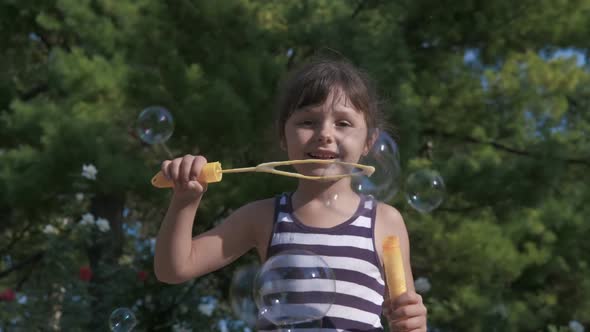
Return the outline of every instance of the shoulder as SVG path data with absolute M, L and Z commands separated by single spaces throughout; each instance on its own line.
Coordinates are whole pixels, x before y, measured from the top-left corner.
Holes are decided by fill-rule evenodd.
M 376 215 L 376 222 L 377 226 L 381 227 L 383 231 L 388 231 L 395 232 L 403 229 L 405 232 L 405 224 L 403 218 L 401 214 L 397 209 L 390 205 L 378 201 Z
M 268 214 L 272 216 L 274 213 L 275 202 L 276 198 L 269 198 L 265 199 L 254 201 L 244 205 L 234 212 L 234 214 L 240 214 L 244 216 L 253 216 L 251 217 L 260 216 L 264 216 Z
M 380 202 L 377 205 L 375 225 L 375 242 L 378 252 L 381 253 L 382 244 L 385 238 L 389 236 L 397 236 L 399 239 L 402 246 L 408 247 L 409 243 L 408 234 L 404 220 L 400 212 L 393 206 Z
M 274 216 L 276 197 L 254 201 L 244 205 L 234 212 L 229 218 L 239 220 L 243 222 L 241 228 L 235 230 L 244 232 L 243 235 L 249 234 L 254 246 L 256 247 L 260 255 L 264 257 L 266 250 L 266 246 L 271 235 L 274 222 Z

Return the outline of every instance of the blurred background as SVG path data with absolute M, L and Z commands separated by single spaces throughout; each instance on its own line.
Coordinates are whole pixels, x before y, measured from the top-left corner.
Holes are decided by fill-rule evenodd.
M 403 188 L 386 200 L 403 214 L 411 238 L 413 274 L 428 309 L 431 331 L 583 331 L 590 326 L 590 78 L 587 61 L 590 42 L 590 0 L 437 0 L 319 0 L 315 1 L 195 0 L 1 0 L 0 9 L 0 331 L 108 331 L 111 315 L 118 309 L 128 310 L 137 331 L 247 331 L 251 329 L 230 306 L 230 285 L 236 270 L 258 260 L 252 253 L 224 269 L 181 285 L 166 285 L 155 280 L 152 264 L 156 234 L 169 202 L 170 190 L 155 190 L 150 183 L 162 160 L 186 154 L 204 154 L 209 161 L 221 161 L 224 168 L 250 166 L 282 158 L 272 129 L 274 99 L 280 79 L 292 67 L 317 54 L 348 58 L 376 80 L 398 149 L 403 178 L 420 169 L 436 170 L 444 182 L 444 202 L 432 209 L 418 209 L 405 197 Z M 226 175 L 222 182 L 211 185 L 202 204 L 194 234 L 207 230 L 244 203 L 294 189 L 295 181 L 269 174 Z M 155 109 L 166 117 L 159 137 L 142 137 L 142 110 Z

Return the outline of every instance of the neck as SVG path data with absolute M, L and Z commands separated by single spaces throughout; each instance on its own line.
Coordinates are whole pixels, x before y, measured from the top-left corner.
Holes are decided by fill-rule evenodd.
M 304 180 L 300 180 L 296 190 L 293 195 L 293 201 L 298 203 L 296 205 L 301 206 L 316 201 L 320 201 L 323 203 L 332 200 L 336 197 L 340 200 L 344 200 L 358 197 L 357 194 L 352 191 L 350 178 L 344 178 L 337 181 L 324 181 Z

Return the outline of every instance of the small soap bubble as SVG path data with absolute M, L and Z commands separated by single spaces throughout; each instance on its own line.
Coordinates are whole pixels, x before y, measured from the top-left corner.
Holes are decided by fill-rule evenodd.
M 125 308 L 116 308 L 111 314 L 109 320 L 109 324 L 111 331 L 118 332 L 128 332 L 132 330 L 136 326 L 137 322 L 136 318 L 132 310 Z
M 166 142 L 171 136 L 174 130 L 174 121 L 172 116 L 168 110 L 159 106 L 150 106 L 143 110 L 138 117 L 136 124 L 136 131 L 141 140 L 149 144 L 160 144 Z
M 439 207 L 442 202 L 443 202 L 446 188 L 442 177 L 437 171 L 430 169 L 421 169 L 410 174 L 406 181 L 406 198 L 409 204 L 416 210 L 422 213 L 428 213 Z
M 258 312 L 253 295 L 254 282 L 260 267 L 256 264 L 243 266 L 235 270 L 232 279 L 229 292 L 231 308 L 236 316 L 250 327 L 254 329 L 258 316 Z
M 309 251 L 303 250 L 289 250 L 270 257 L 262 266 L 256 277 L 254 285 L 254 297 L 261 316 L 276 325 L 281 326 L 310 322 L 320 319 L 325 316 L 335 300 L 335 280 L 334 273 L 323 258 Z M 310 290 L 321 290 L 321 292 L 310 293 Z
M 399 149 L 397 144 L 391 136 L 384 132 L 380 132 L 375 142 L 367 154 L 360 159 L 359 163 L 365 165 L 372 166 L 376 169 L 371 176 L 364 175 L 353 176 L 352 187 L 356 192 L 373 196 L 377 199 L 386 202 L 390 200 L 396 195 L 400 188 L 401 172 Z

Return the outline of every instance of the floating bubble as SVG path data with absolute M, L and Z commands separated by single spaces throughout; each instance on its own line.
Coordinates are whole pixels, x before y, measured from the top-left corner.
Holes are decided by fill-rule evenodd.
M 422 169 L 410 174 L 406 181 L 406 197 L 409 204 L 416 210 L 422 213 L 428 213 L 440 206 L 443 201 L 445 193 L 445 187 L 443 179 L 437 171 L 429 169 Z
M 118 332 L 128 332 L 132 330 L 136 326 L 137 322 L 135 315 L 134 316 L 133 311 L 127 308 L 116 308 L 111 314 L 109 320 L 109 324 L 111 331 Z
M 230 301 L 231 307 L 235 315 L 250 327 L 254 327 L 258 316 L 258 312 L 253 295 L 254 282 L 260 267 L 254 264 L 252 265 L 248 265 L 238 268 L 234 273 L 230 287 Z
M 166 142 L 172 135 L 174 128 L 174 121 L 172 115 L 165 108 L 158 106 L 150 106 L 143 110 L 138 117 L 136 124 L 136 131 L 141 140 L 149 144 L 158 144 Z
M 281 326 L 278 330 L 280 332 L 290 332 L 299 331 L 303 330 L 307 332 L 320 332 L 322 327 L 322 321 L 321 319 L 313 321 L 295 325 L 293 324 Z
M 352 177 L 352 189 L 359 193 L 373 196 L 379 200 L 387 202 L 393 198 L 399 190 L 400 185 L 401 173 L 400 159 L 398 146 L 394 139 L 384 132 L 380 132 L 375 142 L 366 156 L 362 157 L 358 163 L 375 167 L 374 173 L 370 176 L 361 175 Z
M 255 279 L 254 288 L 254 297 L 261 316 L 276 325 L 283 326 L 314 321 L 322 318 L 329 310 L 335 299 L 335 283 L 333 271 L 321 257 L 309 251 L 301 250 L 292 250 L 283 252 L 269 258 L 261 268 Z

